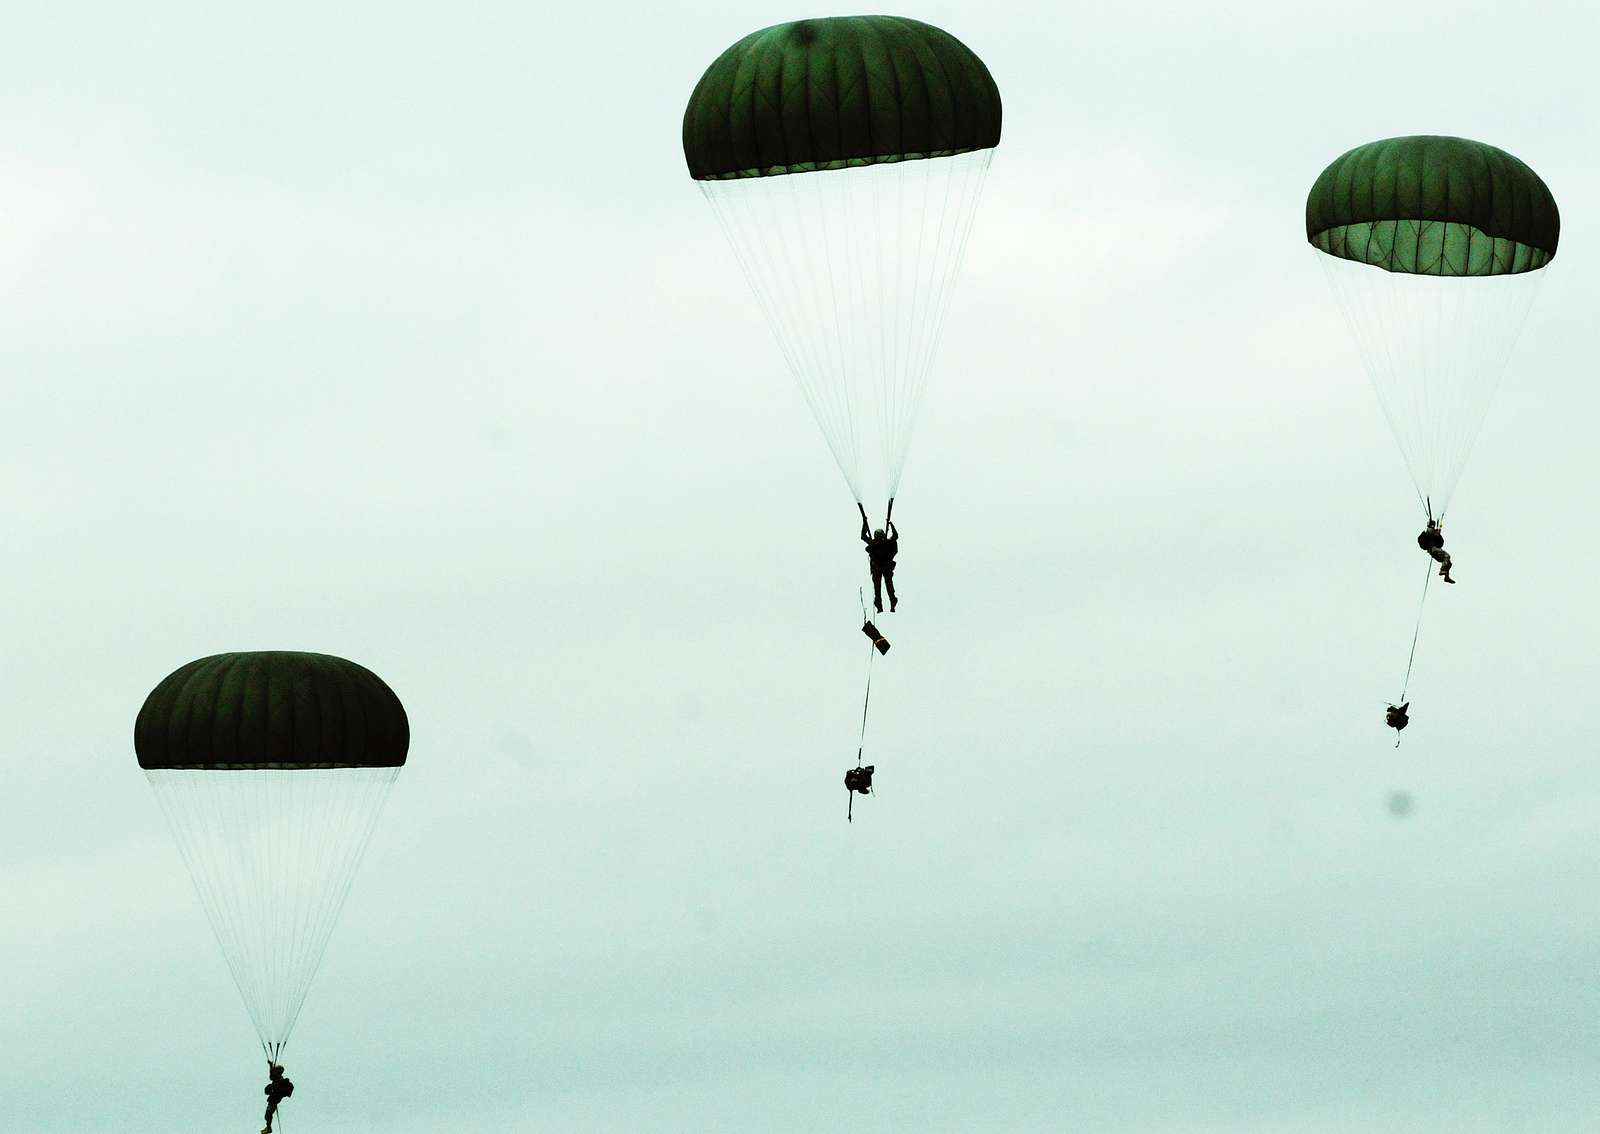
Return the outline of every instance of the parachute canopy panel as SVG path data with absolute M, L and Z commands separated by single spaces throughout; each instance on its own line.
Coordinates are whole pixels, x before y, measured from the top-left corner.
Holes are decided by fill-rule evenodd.
M 970 49 L 945 31 L 909 18 L 877 15 L 799 20 L 753 32 L 726 50 L 706 71 L 692 94 L 683 120 L 683 145 L 691 177 L 701 181 L 769 176 L 949 156 L 996 147 L 1001 134 L 1001 99 L 987 67 Z
M 135 746 L 139 765 L 145 769 L 226 770 L 368 768 L 397 768 L 405 764 L 410 730 L 403 706 L 390 688 L 371 671 L 345 659 L 316 653 L 267 651 L 220 654 L 190 662 L 167 677 L 148 695 L 135 724 Z
M 1307 238 L 1316 248 L 1332 256 L 1404 274 L 1465 277 L 1516 274 L 1543 268 L 1556 254 L 1560 224 L 1556 203 L 1544 181 L 1522 161 L 1495 147 L 1463 138 L 1424 135 L 1386 139 L 1351 149 L 1328 166 L 1315 182 L 1306 203 Z

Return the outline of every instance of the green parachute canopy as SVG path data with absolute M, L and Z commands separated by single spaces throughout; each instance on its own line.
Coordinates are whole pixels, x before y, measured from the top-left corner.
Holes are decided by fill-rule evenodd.
M 1556 254 L 1560 224 L 1558 208 L 1546 184 L 1523 162 L 1494 146 L 1456 137 L 1423 135 L 1386 139 L 1351 149 L 1322 172 L 1306 200 L 1307 239 L 1323 253 L 1397 273 L 1457 277 L 1517 274 L 1543 268 Z
M 397 768 L 405 763 L 409 740 L 408 720 L 399 699 L 381 679 L 364 667 L 341 658 L 315 653 L 269 651 L 220 654 L 190 662 L 164 679 L 148 696 L 135 722 L 135 745 L 138 762 L 143 769 L 282 770 L 353 768 Z
M 279 1061 L 391 787 L 406 761 L 410 735 L 405 711 L 393 691 L 371 671 L 339 657 L 302 652 L 242 652 L 203 657 L 174 671 L 149 694 L 135 722 L 136 758 L 165 816 L 268 1059 Z
M 891 514 L 979 196 L 1001 134 L 1001 99 L 993 78 L 978 56 L 946 32 L 911 19 L 874 15 L 801 20 L 755 31 L 724 51 L 699 79 L 683 115 L 682 140 L 689 172 L 706 198 L 777 340 L 785 360 L 856 502 Z
M 683 146 L 691 176 L 699 181 L 759 177 L 949 156 L 996 147 L 1001 133 L 1001 97 L 984 63 L 958 39 L 939 29 L 909 18 L 877 15 L 810 19 L 777 25 L 752 33 L 731 46 L 708 68 L 693 92 L 683 119 Z

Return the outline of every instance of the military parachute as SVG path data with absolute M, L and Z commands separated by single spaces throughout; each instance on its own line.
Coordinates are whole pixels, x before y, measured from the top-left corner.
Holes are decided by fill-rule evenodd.
M 278 1064 L 392 785 L 406 761 L 410 731 L 403 705 L 385 682 L 359 664 L 328 655 L 294 652 L 252 652 L 215 655 L 190 662 L 156 685 L 137 716 L 134 739 L 138 763 L 155 793 L 270 1064 Z
M 1456 137 L 1407 135 L 1358 146 L 1333 161 L 1316 180 L 1306 201 L 1306 233 L 1352 332 L 1374 390 L 1406 464 L 1426 524 L 1416 542 L 1431 557 L 1422 597 L 1435 570 L 1449 583 L 1453 562 L 1444 546 L 1443 521 L 1527 313 L 1558 245 L 1560 220 L 1556 202 L 1542 179 L 1522 161 L 1493 146 Z M 1399 705 L 1404 704 L 1418 635 L 1415 628 Z
M 889 15 L 804 19 L 755 31 L 728 48 L 710 65 L 693 91 L 683 118 L 682 141 L 688 168 L 710 204 L 769 323 L 789 367 L 857 504 L 891 513 L 976 206 L 1001 130 L 1001 101 L 995 82 L 979 57 L 952 35 L 919 21 Z

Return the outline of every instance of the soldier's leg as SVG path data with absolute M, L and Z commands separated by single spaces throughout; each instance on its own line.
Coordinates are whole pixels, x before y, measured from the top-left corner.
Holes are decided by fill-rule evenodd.
M 892 613 L 897 605 L 897 599 L 894 587 L 893 576 L 893 572 L 885 574 L 884 579 L 890 602 L 890 609 Z
M 880 571 L 875 568 L 871 571 L 874 590 L 874 607 L 877 612 L 881 613 L 883 609 L 881 593 L 882 588 L 883 576 Z

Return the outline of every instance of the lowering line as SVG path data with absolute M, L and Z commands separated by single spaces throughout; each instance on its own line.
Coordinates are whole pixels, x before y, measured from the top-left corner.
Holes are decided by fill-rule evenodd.
M 1400 703 L 1405 703 L 1414 661 L 1420 630 L 1428 587 L 1434 572 L 1434 565 L 1430 559 L 1425 576 L 1425 580 L 1420 601 L 1404 679 Z
M 858 742 L 858 750 L 856 770 L 861 771 L 864 751 L 864 743 L 870 703 L 871 681 L 873 664 L 877 650 L 869 643 L 867 676 L 860 735 Z M 853 797 L 856 793 L 853 788 L 848 791 L 847 822 L 853 822 Z
M 1400 702 L 1405 703 L 1407 691 L 1416 649 L 1427 591 L 1433 572 L 1433 564 L 1430 557 L 1430 563 L 1426 574 L 1413 635 Z M 1425 496 L 1424 500 L 1429 529 L 1442 525 L 1442 513 L 1436 521 L 1431 508 L 1431 496 Z
M 879 650 L 877 642 L 873 641 L 869 643 L 868 658 L 868 665 L 860 733 L 858 740 L 857 770 L 861 770 L 864 751 L 864 743 L 869 711 L 872 674 L 875 657 Z M 861 607 L 864 625 L 872 625 L 867 617 L 864 599 L 864 589 L 857 588 Z M 847 792 L 849 800 L 847 807 L 847 821 L 853 822 L 853 797 L 856 792 L 852 789 Z
M 1434 571 L 1431 556 L 1426 572 L 1411 644 L 1399 703 L 1402 707 L 1408 704 L 1406 697 L 1420 633 L 1420 627 L 1424 612 L 1427 591 Z M 1433 530 L 1442 523 L 1442 515 L 1436 520 L 1432 513 L 1430 496 L 1423 496 L 1426 511 L 1429 531 Z M 1400 747 L 1400 736 L 1397 728 L 1396 748 Z
M 870 694 L 873 662 L 876 655 L 876 649 L 869 645 L 869 663 L 868 667 L 861 728 L 858 746 L 858 754 L 857 767 L 861 768 L 864 749 L 864 742 L 870 699 Z

